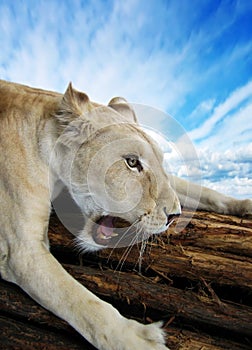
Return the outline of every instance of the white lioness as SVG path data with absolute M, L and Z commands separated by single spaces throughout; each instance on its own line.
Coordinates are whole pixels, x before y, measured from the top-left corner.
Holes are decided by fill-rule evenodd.
M 117 98 L 112 100 L 108 106 L 102 106 L 90 101 L 86 94 L 74 90 L 70 84 L 64 95 L 11 83 L 0 80 L 0 271 L 2 278 L 17 284 L 39 303 L 69 323 L 92 344 L 100 350 L 166 350 L 161 324 L 143 325 L 133 320 L 126 319 L 114 308 L 94 295 L 70 276 L 49 252 L 47 233 L 50 206 L 49 167 L 53 177 L 62 181 L 70 190 L 76 202 L 88 219 L 85 226 L 79 233 L 79 240 L 87 250 L 96 250 L 108 245 L 110 241 L 121 238 L 115 234 L 117 222 L 124 221 L 146 236 L 166 230 L 175 215 L 179 214 L 184 201 L 187 196 L 187 183 L 174 177 L 169 179 L 162 166 L 162 154 L 155 142 L 141 130 L 136 121 L 136 117 L 130 106 L 124 100 Z M 252 214 L 252 200 L 239 201 L 199 186 L 191 185 L 191 204 L 200 196 L 199 208 L 228 214 L 243 215 Z M 88 191 L 83 191 L 88 182 Z

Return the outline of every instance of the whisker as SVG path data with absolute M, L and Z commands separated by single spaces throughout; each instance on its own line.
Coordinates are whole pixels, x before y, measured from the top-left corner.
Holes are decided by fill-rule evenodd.
M 139 223 L 139 220 L 136 220 L 131 226 L 132 228 L 133 224 L 136 228 L 136 233 L 133 237 L 130 243 L 127 247 L 120 259 L 116 267 L 116 271 L 118 269 L 121 264 L 120 272 L 123 266 L 123 265 L 127 258 L 130 253 L 130 252 L 135 244 L 136 243 L 138 243 L 139 239 L 138 229 L 137 227 Z
M 117 241 L 115 245 L 111 251 L 111 252 L 107 260 L 107 264 L 109 261 L 109 260 L 111 257 L 114 251 L 114 249 L 118 248 L 118 247 L 120 243 L 125 237 L 130 230 L 139 222 L 139 219 L 136 220 L 130 225 L 123 233 L 119 240 Z M 132 240 L 130 244 L 131 246 L 132 244 Z
M 150 241 L 146 242 L 146 248 L 147 246 L 146 253 L 147 254 L 149 254 L 150 256 L 153 246 L 153 245 L 155 242 L 156 240 L 157 242 L 157 238 L 155 234 L 154 234 L 149 237 L 150 239 Z
M 129 246 L 127 246 L 127 247 L 120 259 L 115 269 L 116 272 L 119 268 L 120 266 L 120 270 L 118 271 L 121 271 L 125 262 L 127 259 L 133 247 L 137 240 L 137 236 L 133 237 L 131 242 Z
M 141 233 L 142 237 L 141 241 L 140 241 L 141 243 L 139 251 L 139 257 L 137 262 L 138 266 L 138 272 L 141 273 L 142 267 L 143 256 L 147 245 L 149 235 L 144 233 L 144 230 L 141 228 L 140 227 L 139 233 Z
M 139 226 L 139 222 L 135 225 L 136 227 L 136 234 L 132 240 L 130 246 L 128 246 L 128 247 L 123 254 L 117 266 L 117 269 L 121 263 L 121 268 L 126 260 L 134 244 L 137 243 L 137 247 L 139 242 L 141 245 L 140 249 L 139 250 L 139 257 L 137 262 L 136 265 L 139 264 L 139 272 L 141 271 L 141 267 L 143 254 L 144 253 L 147 242 L 148 235 L 146 235 L 145 236 L 144 231 L 141 227 L 137 227 Z

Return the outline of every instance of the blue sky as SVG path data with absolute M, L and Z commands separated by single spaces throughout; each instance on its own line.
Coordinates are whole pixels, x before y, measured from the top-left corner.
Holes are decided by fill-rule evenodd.
M 0 78 L 30 85 L 64 92 L 69 81 L 73 82 L 74 86 L 88 93 L 92 100 L 106 103 L 114 96 L 123 96 L 131 102 L 149 105 L 172 115 L 186 130 L 197 150 L 201 166 L 202 183 L 220 191 L 239 197 L 252 197 L 252 2 L 244 0 L 219 1 L 215 0 L 161 0 L 59 1 L 36 1 L 0 0 Z M 168 159 L 174 162 L 178 174 L 182 176 L 188 175 L 188 170 L 178 165 L 175 156 Z M 191 177 L 199 173 L 199 169 L 191 169 Z

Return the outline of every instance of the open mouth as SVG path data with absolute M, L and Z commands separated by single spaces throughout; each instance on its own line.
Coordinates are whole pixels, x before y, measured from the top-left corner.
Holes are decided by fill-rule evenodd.
M 115 217 L 108 215 L 107 216 L 103 216 L 95 223 L 99 226 L 94 229 L 93 238 L 97 244 L 107 246 L 111 246 L 115 244 L 120 240 L 128 239 L 132 234 L 134 230 L 131 226 L 133 226 L 129 222 L 119 217 Z

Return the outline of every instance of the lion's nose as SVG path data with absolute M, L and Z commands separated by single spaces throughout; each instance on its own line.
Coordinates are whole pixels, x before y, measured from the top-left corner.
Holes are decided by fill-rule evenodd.
M 167 213 L 167 209 L 165 206 L 164 209 L 163 208 L 165 214 L 167 218 L 166 226 L 169 226 L 174 220 L 174 219 L 180 215 L 179 213 L 175 213 L 169 214 Z

